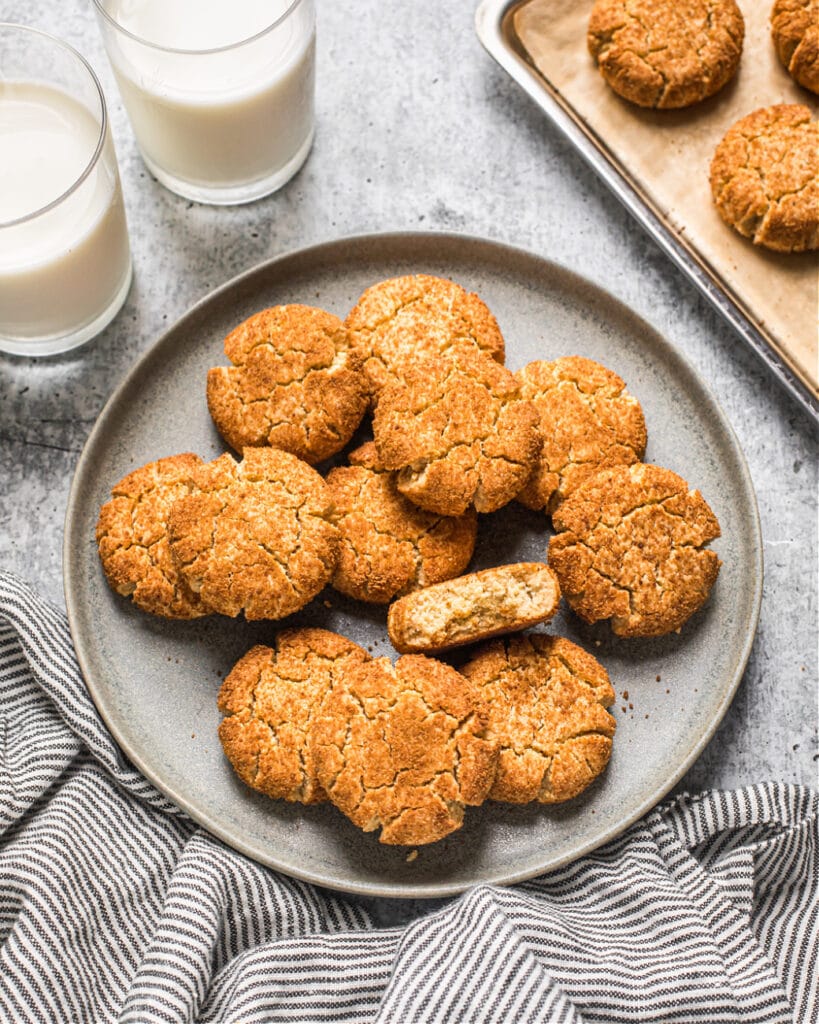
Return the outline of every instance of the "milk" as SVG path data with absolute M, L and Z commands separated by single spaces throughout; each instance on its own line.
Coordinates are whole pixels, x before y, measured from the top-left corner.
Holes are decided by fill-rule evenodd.
M 121 31 L 104 26 L 106 44 L 121 94 L 145 162 L 160 181 L 181 194 L 210 201 L 243 201 L 271 191 L 290 177 L 304 161 L 312 141 L 315 50 L 313 0 L 303 0 L 276 28 L 271 25 L 293 5 L 279 0 L 110 0 L 102 5 Z
M 114 154 L 107 132 L 101 153 L 83 181 L 70 191 L 92 162 L 101 134 L 100 122 L 81 103 L 54 86 L 33 82 L 0 81 L 0 324 L 0 349 L 36 353 L 36 343 L 59 339 L 46 350 L 55 352 L 87 339 L 111 317 L 121 303 L 130 282 L 131 265 L 125 216 Z M 64 196 L 51 210 L 42 209 Z

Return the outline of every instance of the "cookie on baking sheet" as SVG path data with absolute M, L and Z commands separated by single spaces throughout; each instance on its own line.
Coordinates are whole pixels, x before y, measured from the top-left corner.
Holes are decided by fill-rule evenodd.
M 722 219 L 741 234 L 752 239 L 755 244 L 780 252 L 799 252 L 819 249 L 819 126 L 806 105 L 790 104 L 759 109 L 737 121 L 728 131 L 717 147 L 710 167 L 710 181 L 713 198 Z
M 720 535 L 719 522 L 702 496 L 674 472 L 648 463 L 604 470 L 581 485 L 555 512 L 552 523 L 558 532 L 549 542 L 549 563 L 558 576 L 562 592 L 573 610 L 588 623 L 610 618 L 614 633 L 623 636 L 658 636 L 676 630 L 704 604 L 715 581 L 721 564 L 717 554 L 703 546 Z
M 464 347 L 445 356 L 419 360 L 407 368 L 403 382 L 386 387 L 381 393 L 373 421 L 374 438 L 380 460 L 387 469 L 398 470 L 397 489 L 419 507 L 444 515 L 461 515 L 472 505 L 479 512 L 493 512 L 513 499 L 528 479 L 541 447 L 535 406 L 521 398 L 519 382 L 510 371 L 472 347 Z
M 559 584 L 553 571 L 543 563 L 518 563 L 491 568 L 416 591 L 391 604 L 388 615 L 388 632 L 393 646 L 401 653 L 434 652 L 460 646 L 548 621 L 557 611 L 560 599 Z
M 553 512 L 560 502 L 588 477 L 609 466 L 639 462 L 644 455 L 646 444 L 645 420 L 639 402 L 627 391 L 625 383 L 617 374 L 588 358 L 575 356 L 560 358 L 551 362 L 535 361 L 517 372 L 523 397 L 533 402 L 539 415 L 539 429 L 543 442 L 542 450 L 531 476 L 516 499 L 527 507 Z
M 352 465 L 331 470 L 326 479 L 334 505 L 333 521 L 340 531 L 339 559 L 331 584 L 339 591 L 358 600 L 376 603 L 387 603 L 396 596 L 456 576 L 466 568 L 473 554 L 477 531 L 477 516 L 473 509 L 458 517 L 441 516 L 419 509 L 397 491 L 394 473 L 380 468 L 374 443 L 369 442 L 349 455 Z
M 590 16 L 587 38 L 588 48 L 606 82 L 620 96 L 642 107 L 666 109 L 687 107 L 715 94 L 734 76 L 740 61 L 744 37 L 744 20 L 735 0 L 597 0 Z
M 606 671 L 592 656 L 572 642 L 560 637 L 535 634 L 517 636 L 491 642 L 481 648 L 460 671 L 479 689 L 489 710 L 488 736 L 499 745 L 499 764 L 489 799 L 514 803 L 556 803 L 576 797 L 602 773 L 609 762 L 616 723 L 606 709 L 614 702 L 615 694 Z
M 326 800 L 326 794 L 317 781 L 309 739 L 314 716 L 339 672 L 350 666 L 368 661 L 370 656 L 355 643 L 324 629 L 306 628 L 282 631 L 276 636 L 273 648 L 257 645 L 238 661 L 224 681 L 218 697 L 218 707 L 224 716 L 218 731 L 225 754 L 239 777 L 249 786 L 271 797 L 308 804 Z
M 145 611 L 165 618 L 192 619 L 209 614 L 212 610 L 187 584 L 178 571 L 169 547 L 167 519 L 171 505 L 178 499 L 189 494 L 193 487 L 192 474 L 203 463 L 197 455 L 186 453 L 153 461 L 128 474 L 112 488 L 112 498 L 101 507 L 96 529 L 96 539 L 103 568 L 109 584 L 120 595 L 131 597 L 135 605 Z
M 794 80 L 800 85 L 819 95 L 819 0 L 776 0 L 771 11 L 771 29 L 773 41 L 780 60 Z
M 493 782 L 497 763 L 497 747 L 486 739 L 487 711 L 475 687 L 453 668 L 433 659 L 417 655 L 401 657 L 394 666 L 387 657 L 352 666 L 339 673 L 313 722 L 311 734 L 317 777 L 334 804 L 364 832 L 381 828 L 380 841 L 385 844 L 420 845 L 440 839 L 462 826 L 464 806 L 482 804 Z
M 173 556 L 190 587 L 217 612 L 235 617 L 243 611 L 247 619 L 278 619 L 298 611 L 322 590 L 334 572 L 340 535 L 331 521 L 331 499 L 325 483 L 316 471 L 292 454 L 273 448 L 246 448 L 241 463 L 227 453 L 192 472 L 196 492 L 173 503 L 168 519 Z
M 225 338 L 224 350 L 233 365 L 211 368 L 207 378 L 207 404 L 215 424 L 223 438 L 238 451 L 250 446 L 268 445 L 290 451 L 312 465 L 336 453 L 347 443 L 360 422 L 369 404 L 369 391 L 361 357 L 349 332 L 338 318 L 320 309 L 295 304 L 263 309 L 239 325 Z
M 367 352 L 365 368 L 375 398 L 383 387 L 402 378 L 406 364 L 418 358 L 446 354 L 456 345 L 471 344 L 501 363 L 504 357 L 504 341 L 495 318 L 481 299 L 450 280 L 425 274 L 415 274 L 382 281 L 365 291 L 347 317 L 346 324 L 361 349 Z

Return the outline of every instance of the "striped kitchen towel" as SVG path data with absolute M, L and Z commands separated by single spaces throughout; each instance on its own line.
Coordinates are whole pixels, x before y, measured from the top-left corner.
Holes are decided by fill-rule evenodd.
M 459 898 L 425 908 L 401 928 L 378 928 L 384 906 L 329 893 L 262 868 L 213 839 L 177 810 L 126 762 L 96 713 L 78 671 L 65 618 L 8 573 L 0 576 L 0 1020 L 11 1022 L 273 1022 L 596 1022 L 741 1022 L 813 1024 L 819 1020 L 819 878 L 816 792 L 779 782 L 670 800 L 602 849 L 565 868 L 513 888 L 478 887 Z

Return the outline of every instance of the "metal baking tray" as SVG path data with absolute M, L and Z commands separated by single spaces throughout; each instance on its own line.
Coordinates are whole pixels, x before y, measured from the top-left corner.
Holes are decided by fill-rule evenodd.
M 614 158 L 565 98 L 553 88 L 528 59 L 527 53 L 514 31 L 513 14 L 527 0 L 482 0 L 476 12 L 475 23 L 478 36 L 485 49 L 537 104 L 556 128 L 560 130 L 628 211 L 757 355 L 770 372 L 819 426 L 819 399 L 813 389 L 789 365 L 777 349 L 775 339 L 748 316 L 739 300 L 715 271 L 701 256 L 689 239 L 677 233 L 632 179 L 626 166 Z

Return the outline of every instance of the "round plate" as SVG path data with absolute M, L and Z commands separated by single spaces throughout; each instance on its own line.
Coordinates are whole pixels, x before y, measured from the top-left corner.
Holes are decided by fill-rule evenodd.
M 727 710 L 745 667 L 758 617 L 762 580 L 761 542 L 755 496 L 743 456 L 723 415 L 700 379 L 670 345 L 634 313 L 592 284 L 545 259 L 505 246 L 457 235 L 391 234 L 352 238 L 313 247 L 272 260 L 228 283 L 195 306 L 140 359 L 108 402 L 90 435 L 73 480 L 65 529 L 64 576 L 69 621 L 81 668 L 99 712 L 128 757 L 160 789 L 210 832 L 257 861 L 303 879 L 345 891 L 396 897 L 438 897 L 481 883 L 509 884 L 566 863 L 613 837 L 653 806 L 691 766 Z M 151 618 L 108 589 L 93 540 L 98 511 L 116 480 L 142 463 L 186 450 L 211 458 L 225 449 L 209 418 L 204 395 L 206 369 L 225 362 L 221 341 L 234 324 L 268 305 L 297 302 L 321 306 L 343 317 L 366 287 L 383 278 L 420 271 L 449 277 L 480 294 L 496 315 L 507 342 L 507 364 L 515 370 L 531 360 L 581 353 L 617 370 L 644 407 L 649 433 L 647 460 L 673 469 L 701 491 L 719 518 L 723 535 L 714 545 L 724 563 L 708 605 L 677 634 L 653 640 L 618 640 L 604 623 L 590 628 L 564 609 L 549 627 L 588 648 L 607 668 L 617 692 L 617 734 L 608 771 L 577 800 L 551 807 L 490 804 L 467 810 L 464 828 L 407 861 L 407 848 L 381 846 L 374 835 L 361 833 L 330 805 L 307 807 L 269 800 L 242 785 L 223 756 L 218 739 L 216 698 L 222 678 L 253 643 L 270 641 L 279 623 L 249 623 L 217 616 L 188 623 Z M 482 518 L 473 568 L 546 557 L 548 519 L 514 504 Z M 377 654 L 394 654 L 385 633 L 386 608 L 357 604 L 328 589 L 286 625 L 317 625 L 350 637 Z

